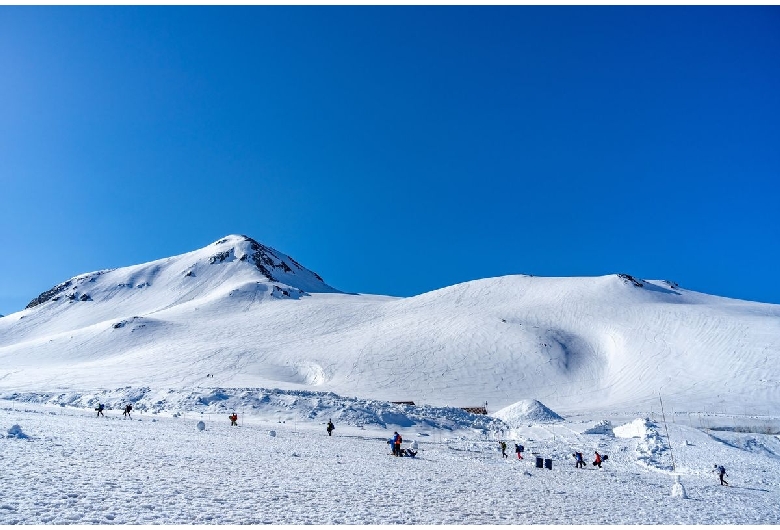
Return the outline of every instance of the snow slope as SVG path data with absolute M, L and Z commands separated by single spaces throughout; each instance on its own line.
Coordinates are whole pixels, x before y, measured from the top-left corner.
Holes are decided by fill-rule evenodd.
M 255 388 L 320 391 L 385 401 L 409 401 L 437 406 L 482 406 L 494 411 L 526 399 L 537 399 L 563 416 L 582 411 L 606 410 L 645 411 L 658 408 L 659 393 L 670 410 L 777 414 L 780 409 L 780 306 L 729 299 L 688 291 L 671 282 L 638 280 L 624 275 L 578 278 L 508 276 L 467 282 L 409 298 L 343 294 L 289 257 L 244 236 L 229 236 L 203 249 L 150 263 L 78 276 L 37 297 L 27 309 L 0 319 L 0 392 L 83 392 L 131 387 L 186 393 L 195 388 Z

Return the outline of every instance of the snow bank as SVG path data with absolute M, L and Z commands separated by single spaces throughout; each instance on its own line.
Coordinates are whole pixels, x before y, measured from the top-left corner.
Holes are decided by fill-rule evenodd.
M 289 421 L 316 421 L 331 418 L 336 423 L 358 426 L 370 426 L 450 430 L 471 429 L 491 433 L 508 427 L 501 419 L 485 415 L 472 414 L 461 409 L 449 407 L 409 406 L 380 401 L 340 396 L 336 393 L 256 388 L 216 388 L 191 390 L 155 389 L 148 387 L 126 387 L 116 389 L 80 393 L 73 391 L 59 394 L 33 392 L 0 394 L 0 399 L 30 403 L 68 406 L 93 409 L 99 402 L 106 405 L 106 414 L 121 411 L 126 403 L 132 403 L 135 411 L 154 414 L 167 413 L 179 418 L 182 412 L 219 413 L 227 414 L 231 412 L 269 417 L 281 423 Z M 556 417 L 548 408 L 539 405 Z
M 530 422 L 541 423 L 549 423 L 563 420 L 563 418 L 544 405 L 540 401 L 532 400 L 522 400 L 496 412 L 492 416 L 501 420 L 512 428 L 518 428 Z
M 609 420 L 602 420 L 593 426 L 583 431 L 583 434 L 612 435 L 614 435 L 612 424 Z
M 613 429 L 615 436 L 622 438 L 643 438 L 647 437 L 649 431 L 653 425 L 648 419 L 644 419 L 638 418 L 630 423 L 617 427 Z
M 613 431 L 616 436 L 620 438 L 634 438 L 639 439 L 635 448 L 637 459 L 639 463 L 656 469 L 667 470 L 672 470 L 671 457 L 666 454 L 670 449 L 669 445 L 664 440 L 658 429 L 657 425 L 648 419 L 636 419 L 630 423 L 614 428 Z

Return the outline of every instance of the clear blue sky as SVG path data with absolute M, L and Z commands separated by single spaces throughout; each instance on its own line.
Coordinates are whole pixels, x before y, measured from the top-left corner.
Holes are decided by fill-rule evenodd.
M 0 314 L 17 311 L 41 292 L 79 273 L 140 263 L 193 250 L 234 232 L 245 234 L 290 255 L 341 290 L 408 296 L 471 279 L 520 273 L 548 276 L 581 276 L 625 272 L 647 279 L 672 279 L 685 288 L 726 296 L 780 304 L 780 7 L 526 7 L 0 7 Z

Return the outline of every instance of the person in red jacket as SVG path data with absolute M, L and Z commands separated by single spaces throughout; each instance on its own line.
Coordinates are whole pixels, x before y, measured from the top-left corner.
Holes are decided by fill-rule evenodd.
M 231 421 L 231 426 L 238 426 L 237 421 L 238 416 L 236 415 L 238 414 L 234 413 L 233 414 L 229 416 L 229 418 Z
M 593 463 L 593 465 L 598 467 L 601 468 L 602 460 L 602 458 L 600 454 L 596 451 L 595 454 L 595 459 Z
M 394 456 L 401 456 L 401 450 L 402 438 L 400 434 L 396 431 L 394 433 L 393 444 L 394 442 L 393 452 Z

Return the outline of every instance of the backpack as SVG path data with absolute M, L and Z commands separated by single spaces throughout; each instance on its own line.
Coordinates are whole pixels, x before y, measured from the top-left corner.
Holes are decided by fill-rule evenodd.
M 516 445 L 516 452 L 520 452 L 520 453 L 524 452 L 524 447 L 525 446 L 517 444 L 519 445 Z

